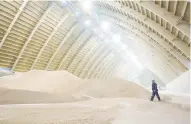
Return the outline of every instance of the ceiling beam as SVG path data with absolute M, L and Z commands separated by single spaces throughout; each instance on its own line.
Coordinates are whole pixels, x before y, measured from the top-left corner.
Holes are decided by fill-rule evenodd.
M 128 1 L 132 9 L 134 9 L 133 5 L 131 1 Z
M 133 2 L 135 6 L 137 12 L 139 12 L 139 10 L 137 6 L 139 4 L 137 4 L 134 2 Z
M 139 5 L 142 15 L 144 15 L 144 11 L 143 13 L 144 10 L 141 10 L 145 8 L 143 8 L 140 6 Z M 138 4 L 137 3 L 137 5 L 138 5 Z
M 124 4 L 125 2 L 124 6 L 129 6 L 127 1 L 124 0 Z
M 175 48 L 168 48 L 168 46 L 163 43 L 166 43 L 161 41 L 163 40 L 161 40 L 158 38 L 159 39 L 157 40 L 155 40 L 157 42 L 167 50 L 176 58 L 178 59 L 176 60 L 179 60 L 187 69 L 188 67 L 188 65 L 186 65 L 190 62 L 188 61 L 187 61 L 186 57 L 184 60 L 180 55 L 180 53 L 176 52 L 178 53 L 173 52 L 177 50 L 171 50 Z M 151 35 L 152 32 L 150 32 L 146 34 L 150 36 L 153 37 L 153 40 L 154 39 L 157 39 L 158 36 L 159 37 L 160 36 L 156 35 Z M 178 46 L 179 44 L 178 43 L 180 42 L 174 41 Z M 133 31 L 132 28 L 131 30 Z M 135 25 L 134 23 L 133 25 Z M 143 29 L 142 31 L 144 31 Z M 156 38 L 154 38 L 154 37 L 156 37 Z
M 110 70 L 108 68 L 108 72 L 105 73 L 107 73 L 107 77 L 105 78 L 112 77 L 115 75 L 115 74 L 117 70 L 118 67 L 119 69 L 120 63 L 119 65 L 120 61 L 121 60 L 116 60 L 116 62 L 113 62 L 115 63 L 111 65 Z
M 163 80 L 165 78 L 166 78 L 167 74 L 166 76 L 165 73 L 164 74 L 163 69 L 159 68 L 164 66 L 158 66 L 160 65 L 158 61 L 156 61 L 156 62 L 152 60 L 152 56 L 148 55 L 150 54 L 145 54 L 144 56 L 140 56 L 136 57 L 139 58 L 137 59 L 142 61 L 140 62 L 145 64 L 144 65 L 146 68 L 148 65 L 149 70 L 150 68 L 153 73 L 154 70 L 159 70 L 156 72 L 161 72 L 159 73 L 154 73 Z M 133 49 L 132 51 L 133 53 L 135 49 L 136 52 L 137 48 Z M 137 53 L 138 55 L 143 53 L 141 52 Z M 144 61 L 144 60 L 148 60 L 149 61 Z M 156 69 L 156 67 L 160 67 L 158 68 Z M 168 76 L 167 78 L 169 78 Z M 164 80 L 166 81 L 166 79 Z M 145 48 L 146 50 L 146 47 Z
M 106 65 L 104 64 L 108 62 L 109 61 L 110 63 L 114 54 L 114 51 L 110 51 L 112 52 L 108 51 L 110 52 L 104 56 L 101 60 L 101 61 L 96 64 L 98 65 L 95 65 L 93 70 L 91 74 L 90 74 L 88 78 L 90 79 L 94 79 L 96 76 L 100 75 L 99 72 L 100 69 L 105 67 Z
M 153 29 L 160 29 L 160 32 L 159 30 L 156 32 L 158 32 L 162 33 L 163 37 L 164 37 L 170 41 L 171 41 L 172 45 L 173 44 L 173 40 L 172 42 L 173 38 L 172 40 L 173 36 L 173 35 L 169 33 L 166 32 L 168 31 L 165 31 L 162 27 L 155 24 L 155 26 L 153 22 L 150 21 L 152 20 L 147 20 L 141 19 L 140 21 L 145 23 L 145 21 L 147 25 L 152 25 L 149 27 L 155 28 Z M 181 49 L 187 53 L 185 53 L 188 57 L 189 55 L 189 51 L 185 51 L 185 50 L 189 50 L 189 48 L 190 47 L 186 46 L 189 47 L 186 49 Z M 185 45 L 182 46 L 185 46 L 186 45 L 185 43 L 180 40 L 181 43 L 184 44 L 185 44 Z M 134 14 L 134 15 L 138 15 L 138 13 Z M 124 21 L 124 18 L 120 18 L 123 19 Z M 132 14 L 132 11 L 131 13 L 129 14 Z M 119 16 L 121 15 L 116 15 Z M 132 15 L 130 15 L 132 16 L 134 16 Z M 177 47 L 179 47 L 178 45 Z
M 69 14 L 66 14 L 58 23 L 56 26 L 56 28 L 55 26 L 52 32 L 48 38 L 45 42 L 43 46 L 40 50 L 39 53 L 38 53 L 36 58 L 35 59 L 35 60 L 32 65 L 30 69 L 30 70 L 34 70 L 33 69 L 41 55 L 44 50 L 48 44 L 48 43 L 55 34 L 62 24 L 69 16 Z
M 131 6 L 129 2 L 130 1 L 126 1 L 126 3 L 130 9 Z
M 170 31 L 172 34 L 173 27 L 171 24 Z
M 94 60 L 95 62 L 95 58 L 97 58 L 103 53 L 106 48 L 107 50 L 107 48 L 106 44 L 103 44 L 103 45 L 99 47 L 91 57 L 92 58 L 89 58 L 85 66 L 79 75 L 79 77 L 84 78 L 85 78 L 85 77 L 88 72 L 88 71 L 90 68 L 93 62 Z
M 114 76 L 112 77 L 117 76 L 117 73 L 119 69 L 120 69 L 122 64 L 124 63 L 121 61 L 124 61 L 120 59 L 118 63 L 117 62 L 115 67 L 114 65 L 114 70 L 112 71 L 111 76 Z M 126 74 L 125 73 L 125 75 L 126 75 Z M 126 76 L 125 77 L 126 79 Z
M 83 58 L 85 54 L 83 54 L 80 52 L 84 50 L 82 49 L 88 49 L 92 47 L 92 43 L 91 45 L 92 41 L 92 38 L 93 40 L 95 36 L 90 35 L 92 36 L 89 37 L 85 40 L 83 45 L 79 48 L 78 48 L 76 52 L 69 63 L 67 69 L 68 72 L 73 73 L 75 71 L 76 67 L 79 63 L 80 59 L 82 59 Z M 83 55 L 80 57 L 78 56 Z
M 154 56 L 160 57 L 159 58 L 158 62 L 159 61 L 160 61 L 164 64 L 168 65 L 172 70 L 178 74 L 180 74 L 185 71 L 184 69 L 180 68 L 175 65 L 176 62 L 172 60 L 174 59 L 168 57 L 170 56 L 168 54 L 166 58 L 165 56 L 166 59 L 165 60 L 163 54 L 160 53 L 162 52 L 156 45 L 152 44 L 149 44 L 153 46 L 151 47 L 155 49 L 154 50 L 153 53 L 154 51 Z M 152 42 L 147 39 L 145 39 L 143 40 L 148 42 L 148 44 Z M 148 49 L 149 51 L 150 47 L 144 49 Z M 140 37 L 142 37 L 141 35 Z
M 102 54 L 101 52 L 100 55 L 92 59 L 94 61 L 90 61 L 91 63 L 90 67 L 89 68 L 87 73 L 86 74 L 85 79 L 87 79 L 91 78 L 92 73 L 96 70 L 95 69 L 98 65 L 98 64 L 102 62 L 104 58 L 105 58 L 110 54 L 111 50 L 112 49 L 105 49 Z
M 167 29 L 167 24 L 169 23 L 165 21 L 165 29 Z
M 153 12 L 154 18 L 154 20 L 157 24 L 157 14 L 156 16 Z
M 150 18 L 148 19 L 152 20 L 151 17 L 151 13 L 153 12 L 149 11 L 148 11 Z
M 142 61 L 143 64 L 144 62 L 144 65 L 147 65 L 153 69 L 157 69 L 156 70 L 161 73 L 156 74 L 163 79 L 167 76 L 168 80 L 172 80 L 173 79 L 169 76 L 168 78 L 168 74 L 164 73 L 166 64 L 165 64 L 166 62 L 162 60 L 165 60 L 160 57 L 162 57 L 160 53 L 160 51 L 153 51 L 155 53 L 150 52 L 152 51 L 152 47 L 151 48 L 149 44 L 144 44 L 144 47 L 143 47 L 144 49 L 143 49 L 141 49 L 138 47 L 137 46 L 139 45 L 135 45 L 135 47 L 133 47 L 132 52 L 139 51 L 135 54 L 140 55 L 142 56 L 137 56 L 137 58 L 141 58 L 142 59 L 138 59 Z M 173 76 L 174 78 L 176 74 L 175 73 L 170 67 L 169 70 L 171 72 L 167 72 L 172 74 L 169 75 L 175 75 Z M 141 54 L 144 53 L 144 50 L 145 49 L 147 49 L 149 51 L 147 52 L 145 53 L 147 54 Z M 147 61 L 143 61 L 144 60 L 149 60 Z M 139 44 L 141 43 L 140 41 Z
M 75 70 L 79 67 L 78 66 L 83 59 L 86 59 L 84 58 L 86 54 L 92 50 L 92 47 L 97 45 L 97 43 L 96 39 L 97 39 L 95 36 L 93 37 L 87 42 L 86 43 L 83 48 L 81 48 L 77 55 L 73 58 L 73 60 L 69 66 L 67 70 L 71 73 L 74 74 Z
M 182 20 L 184 16 L 187 8 L 188 2 L 189 1 L 184 1 L 183 9 L 182 10 L 181 14 L 181 18 Z
M 94 34 L 91 33 L 93 32 L 89 32 L 86 30 L 84 34 L 73 44 L 67 53 L 64 59 L 64 66 L 63 64 L 62 69 L 69 71 L 68 68 L 76 55 L 79 53 L 80 49 L 84 47 L 85 45 L 89 40 L 90 39 L 92 38 Z
M 83 58 L 78 64 L 74 72 L 74 76 L 75 75 L 79 77 L 80 74 L 83 70 L 85 66 L 89 60 L 101 46 L 102 44 L 103 46 L 103 42 L 97 41 L 99 40 L 98 37 L 96 41 L 95 39 L 96 43 L 92 48 L 91 46 L 91 50 L 88 51 Z
M 48 70 L 49 67 L 55 57 L 60 49 L 61 49 L 64 44 L 67 40 L 72 34 L 72 32 L 73 34 L 78 25 L 76 24 L 74 24 L 74 25 L 67 34 L 64 38 L 62 42 L 61 40 L 61 42 L 54 53 L 51 57 L 45 69 Z
M 106 67 L 112 65 L 113 62 L 115 58 L 115 54 L 116 53 L 112 52 L 105 58 L 104 59 L 100 64 L 99 62 L 99 64 L 94 71 L 91 77 L 93 79 L 98 79 L 103 75 L 104 75 L 102 72 L 107 70 L 108 68 Z
M 159 0 L 160 7 L 162 8 L 162 2 L 163 1 Z
M 169 0 L 166 0 L 166 8 L 168 12 L 169 10 Z
M 118 62 L 121 60 L 118 58 L 114 60 L 108 64 L 107 65 L 105 69 L 103 69 L 103 71 L 101 73 L 101 77 L 99 78 L 104 79 L 108 79 L 111 75 L 111 74 L 114 70 L 118 64 Z
M 165 84 L 171 80 L 173 79 L 169 77 L 167 77 L 167 74 L 166 76 L 162 70 L 161 70 L 159 66 L 156 66 L 152 65 L 152 61 L 148 60 L 144 57 L 143 57 L 141 58 L 140 58 L 143 63 L 147 63 L 145 66 L 152 72 L 160 78 Z M 162 73 L 163 75 L 164 76 L 161 75 Z
M 147 41 L 149 41 L 149 39 L 144 40 Z M 128 29 L 132 31 L 134 30 L 130 29 Z M 136 24 L 131 24 L 134 25 Z M 138 27 L 140 27 L 139 25 Z M 147 36 L 146 34 L 145 36 Z M 157 41 L 158 41 L 158 40 L 157 39 Z
M 60 63 L 57 69 L 55 70 L 61 70 L 61 68 L 65 60 L 65 56 L 66 57 L 65 55 L 60 62 Z M 77 38 L 73 39 L 76 41 L 78 41 L 79 37 L 81 37 L 81 35 L 83 35 L 86 30 L 82 30 Z M 72 44 L 72 46 L 73 46 L 73 45 Z
M 16 66 L 19 61 L 19 60 L 22 56 L 24 52 L 24 51 L 26 48 L 28 44 L 31 40 L 34 35 L 34 34 L 39 27 L 41 25 L 45 18 L 51 10 L 53 8 L 53 4 L 51 4 L 46 10 L 41 17 L 38 22 L 35 26 L 27 39 L 24 44 L 17 58 L 12 67 L 12 70 L 14 70 Z
M 175 36 L 178 37 L 179 30 L 176 30 Z
M 161 8 L 155 4 L 151 1 L 144 1 L 140 3 L 137 2 L 137 4 L 138 4 L 143 7 L 148 9 L 154 13 L 159 17 L 163 19 L 167 22 L 168 22 L 182 32 L 187 36 L 189 37 L 190 33 L 190 31 L 189 27 L 190 27 L 188 23 L 186 24 L 187 23 L 182 24 L 182 23 L 177 25 L 177 21 L 178 23 L 180 19 L 178 16 L 175 16 L 171 13 L 166 10 L 167 9 Z
M 6 32 L 2 39 L 2 41 L 0 43 L 0 49 L 2 47 L 4 43 L 12 28 L 20 15 L 27 4 L 28 2 L 28 0 L 24 0 L 21 6 L 16 14 L 13 19 Z
M 140 17 L 139 20 L 140 18 L 140 21 L 147 25 L 149 25 L 150 28 L 154 29 L 161 35 L 168 40 L 168 41 L 179 49 L 188 57 L 190 57 L 190 54 L 189 47 L 184 41 L 183 43 L 181 39 L 176 39 L 176 41 L 182 43 L 179 45 L 175 44 L 174 40 L 175 40 L 174 38 L 175 36 L 171 34 L 171 33 L 160 26 L 155 24 L 155 23 L 150 20 L 144 20 L 144 19 Z M 124 17 L 122 16 L 124 15 L 120 15 L 114 12 L 107 11 L 105 10 L 106 11 L 101 11 L 98 13 L 106 13 L 104 14 L 114 16 L 126 22 L 134 21 L 137 22 L 134 20 L 130 20 L 126 21 Z M 136 17 L 138 18 L 139 17 L 138 14 L 135 14 L 137 15 Z M 129 13 L 131 14 L 134 12 Z M 151 31 L 150 33 L 152 33 Z M 153 35 L 155 35 L 154 33 Z M 161 37 L 160 39 L 162 39 Z
M 177 7 L 178 1 L 173 1 L 175 2 L 173 10 L 174 15 L 176 15 Z

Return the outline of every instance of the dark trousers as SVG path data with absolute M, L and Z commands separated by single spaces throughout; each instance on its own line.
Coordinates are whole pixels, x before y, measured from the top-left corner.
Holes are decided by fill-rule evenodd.
M 155 96 L 155 94 L 160 102 L 160 97 L 158 93 L 158 91 L 153 90 L 152 93 L 151 100 L 152 102 Z

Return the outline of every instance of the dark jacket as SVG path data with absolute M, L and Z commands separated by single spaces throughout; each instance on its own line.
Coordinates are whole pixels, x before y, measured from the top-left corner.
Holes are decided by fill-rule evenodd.
M 154 81 L 152 84 L 152 90 L 154 91 L 158 91 L 157 86 L 157 85 Z

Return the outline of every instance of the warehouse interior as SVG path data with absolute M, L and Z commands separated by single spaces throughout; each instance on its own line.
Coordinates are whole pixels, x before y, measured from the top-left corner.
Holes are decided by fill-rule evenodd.
M 114 1 L 100 0 L 78 0 L 74 1 L 66 0 L 45 1 L 25 0 L 0 1 L 0 124 L 53 124 L 128 124 L 154 124 L 190 124 L 190 118 L 190 22 L 190 1 L 186 0 L 167 0 L 163 1 L 159 0 L 118 0 Z M 151 87 L 152 80 L 156 81 L 162 101 L 157 103 L 157 99 L 153 102 L 149 101 L 151 94 Z

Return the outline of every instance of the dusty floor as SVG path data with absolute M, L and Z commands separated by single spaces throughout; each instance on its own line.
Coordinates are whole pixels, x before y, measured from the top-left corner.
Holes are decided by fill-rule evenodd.
M 190 124 L 190 119 L 189 103 L 180 102 L 178 102 L 178 96 L 175 101 L 173 96 L 162 96 L 163 101 L 161 102 L 156 101 L 152 102 L 149 101 L 150 93 L 146 90 L 136 84 L 118 79 L 107 80 L 103 81 L 89 80 L 84 81 L 65 72 L 56 72 L 34 71 L 5 78 L 0 80 L 0 124 Z M 42 79 L 43 75 L 47 77 L 47 79 Z
M 189 124 L 189 111 L 180 108 L 171 104 L 164 103 L 152 102 L 146 100 L 134 99 L 124 99 L 111 98 L 107 99 L 97 99 L 89 100 L 81 102 L 67 103 L 40 104 L 29 104 L 7 105 L 0 105 L 0 124 Z

